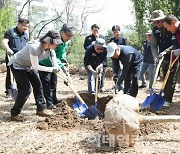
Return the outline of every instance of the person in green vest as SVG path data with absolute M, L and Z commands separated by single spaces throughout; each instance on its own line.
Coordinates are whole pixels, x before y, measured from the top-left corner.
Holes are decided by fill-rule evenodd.
M 43 72 L 41 71 L 39 72 L 41 80 L 43 87 L 44 96 L 46 100 L 47 107 L 48 109 L 52 109 L 56 108 L 56 103 L 57 105 L 60 101 L 57 99 L 56 95 L 57 81 L 57 77 L 55 73 Z M 67 62 L 66 57 L 67 50 L 68 48 L 68 44 L 73 36 L 73 32 L 74 28 L 72 25 L 65 23 L 62 27 L 60 31 L 61 38 L 63 42 L 62 44 L 58 45 L 56 49 L 55 49 L 57 61 L 58 65 L 65 71 L 66 71 L 66 67 L 64 66 Z M 50 58 L 47 58 L 41 61 L 40 60 L 40 65 L 46 66 L 48 67 L 52 67 L 52 64 Z

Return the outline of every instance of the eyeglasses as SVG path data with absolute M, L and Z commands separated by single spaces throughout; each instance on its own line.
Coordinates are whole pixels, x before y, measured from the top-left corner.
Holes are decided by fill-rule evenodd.
M 69 38 L 74 37 L 72 36 L 74 35 L 70 34 L 65 33 L 65 35 Z
M 29 26 L 29 24 L 25 24 L 21 23 L 21 24 L 23 27 L 28 28 Z
M 153 22 L 154 24 L 158 24 L 162 22 L 161 20 L 158 20 Z
M 97 51 L 103 51 L 105 49 L 103 48 L 96 48 Z

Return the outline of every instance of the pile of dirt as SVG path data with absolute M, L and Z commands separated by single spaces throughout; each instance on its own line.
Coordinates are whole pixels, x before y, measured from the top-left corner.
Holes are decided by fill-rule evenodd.
M 48 130 L 59 131 L 73 129 L 86 129 L 98 131 L 104 131 L 104 117 L 100 118 L 102 119 L 89 120 L 86 118 L 80 117 L 74 109 L 73 111 L 72 104 L 76 102 L 75 101 L 74 98 L 67 98 L 69 99 L 65 99 L 60 103 L 59 103 L 57 107 L 54 111 L 54 115 L 47 118 L 42 123 L 42 121 L 37 124 L 37 128 L 39 129 Z M 157 132 L 163 132 L 164 130 L 168 130 L 168 129 L 165 125 L 161 124 L 151 123 L 147 123 L 149 124 L 144 124 L 140 125 L 140 136 L 142 136 Z M 102 112 L 100 113 L 104 113 L 106 105 L 112 98 L 112 96 L 105 96 L 107 97 L 102 97 L 98 98 L 98 109 Z M 94 104 L 94 96 L 86 93 L 81 93 L 80 95 L 89 107 Z M 147 110 L 140 111 L 140 114 L 145 115 L 157 115 L 157 113 L 154 113 L 147 109 Z
M 162 123 L 149 123 L 145 124 L 141 124 L 140 127 L 140 136 L 144 136 L 149 134 L 159 132 L 163 132 L 164 130 L 168 130 L 168 127 Z M 140 112 L 141 115 L 143 115 L 155 116 L 158 114 L 156 113 L 151 112 L 149 109 L 147 109 Z
M 80 117 L 74 109 L 73 111 L 72 104 L 76 101 L 72 98 L 67 98 L 69 99 L 62 100 L 61 103 L 60 102 L 55 110 L 53 110 L 54 114 L 54 115 L 49 117 L 44 120 L 46 121 L 40 122 L 38 123 L 37 128 L 41 129 L 50 130 L 61 130 L 87 128 L 91 130 L 103 130 L 103 119 L 88 120 L 87 118 Z M 103 113 L 104 113 L 106 104 L 106 102 L 107 104 L 112 97 L 108 96 L 109 97 L 103 97 L 98 99 L 98 104 L 99 102 L 98 109 Z M 94 104 L 94 96 L 86 93 L 82 93 L 81 96 L 88 106 L 90 106 Z

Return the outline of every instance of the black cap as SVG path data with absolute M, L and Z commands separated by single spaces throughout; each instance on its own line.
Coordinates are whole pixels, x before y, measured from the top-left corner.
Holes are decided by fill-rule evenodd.
M 62 43 L 61 37 L 59 32 L 55 30 L 50 30 L 50 32 L 49 30 L 47 34 L 46 32 L 46 35 L 40 39 L 40 40 L 50 44 L 58 44 L 58 45 Z

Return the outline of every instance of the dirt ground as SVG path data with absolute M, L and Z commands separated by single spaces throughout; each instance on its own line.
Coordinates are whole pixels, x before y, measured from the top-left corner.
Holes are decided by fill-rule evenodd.
M 10 110 L 14 103 L 11 98 L 6 98 L 4 91 L 5 91 L 4 87 L 5 73 L 0 73 L 0 80 L 1 84 L 0 93 L 0 153 L 15 154 L 24 154 L 29 153 L 34 154 L 79 153 L 120 153 L 137 154 L 141 153 L 146 154 L 180 154 L 180 123 L 149 124 L 143 125 L 140 126 L 140 132 L 138 142 L 139 146 L 135 148 L 129 147 L 113 147 L 104 130 L 103 123 L 103 119 L 88 120 L 87 118 L 80 118 L 72 108 L 72 105 L 75 101 L 74 96 L 68 87 L 64 85 L 60 79 L 58 82 L 58 88 L 57 93 L 58 99 L 63 100 L 54 111 L 54 115 L 47 118 L 40 117 L 36 115 L 36 111 L 34 99 L 32 94 L 26 103 L 22 111 L 22 115 L 26 121 L 22 122 L 14 122 L 10 120 Z M 87 104 L 89 106 L 94 105 L 94 97 L 87 94 L 87 80 L 86 76 L 72 75 L 73 86 Z M 180 115 L 180 95 L 179 90 L 177 87 L 173 98 L 173 102 L 169 108 L 164 108 L 160 111 L 154 113 L 147 109 L 139 112 L 144 115 Z M 112 87 L 113 83 L 110 78 L 105 78 L 105 91 L 99 95 L 98 102 L 98 109 L 103 113 L 105 109 L 105 105 L 109 102 L 113 95 Z M 137 98 L 140 103 L 149 95 L 149 92 L 144 89 L 140 89 Z M 160 90 L 161 82 L 157 82 L 156 90 Z

